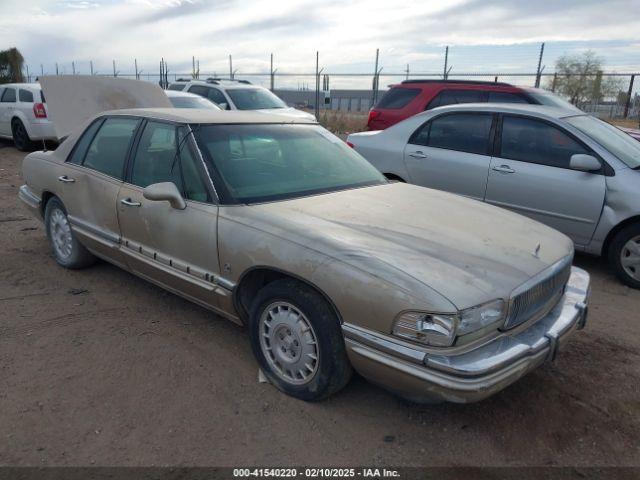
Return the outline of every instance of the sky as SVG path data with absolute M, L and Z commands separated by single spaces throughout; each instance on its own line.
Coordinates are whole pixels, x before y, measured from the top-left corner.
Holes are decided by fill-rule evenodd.
M 274 53 L 274 67 L 281 73 L 312 73 L 315 68 L 315 52 L 320 51 L 320 66 L 327 73 L 373 73 L 376 49 L 380 50 L 379 65 L 385 73 L 403 73 L 409 64 L 410 73 L 442 72 L 445 46 L 449 45 L 449 63 L 452 75 L 458 72 L 531 72 L 536 70 L 541 41 L 546 43 L 543 66 L 548 73 L 560 55 L 580 53 L 590 49 L 603 58 L 606 70 L 621 72 L 640 71 L 640 0 L 452 0 L 444 1 L 352 0 L 328 1 L 205 0 L 0 0 L 0 49 L 15 46 L 21 51 L 31 72 L 53 73 L 57 62 L 60 72 L 71 73 L 73 61 L 77 72 L 89 74 L 89 60 L 99 73 L 111 73 L 113 59 L 120 74 L 134 73 L 134 58 L 143 74 L 157 74 L 160 58 L 166 59 L 171 73 L 190 73 L 192 55 L 199 59 L 201 72 L 229 75 L 229 54 L 238 75 L 269 71 L 270 53 Z M 296 77 L 298 84 L 305 81 L 303 77 Z

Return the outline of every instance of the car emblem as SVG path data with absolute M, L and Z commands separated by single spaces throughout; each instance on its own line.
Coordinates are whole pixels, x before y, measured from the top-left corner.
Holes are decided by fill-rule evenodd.
M 540 248 L 541 250 L 541 245 L 539 242 L 536 247 L 532 253 L 532 256 L 536 258 L 540 258 L 539 256 Z

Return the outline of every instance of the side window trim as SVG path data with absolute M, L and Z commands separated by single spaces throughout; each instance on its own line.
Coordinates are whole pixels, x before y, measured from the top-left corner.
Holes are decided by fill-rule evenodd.
M 462 153 L 468 153 L 477 155 L 492 156 L 495 150 L 495 133 L 498 121 L 494 112 L 486 111 L 456 111 L 452 112 L 446 112 L 432 117 L 415 130 L 409 138 L 408 144 L 423 146 L 431 148 L 435 148 L 452 151 L 458 151 Z M 482 154 L 460 150 L 446 149 L 430 145 L 431 135 L 431 124 L 437 119 L 457 114 L 487 115 L 492 117 L 492 122 L 489 133 L 489 137 L 487 145 L 487 149 L 486 153 Z M 415 139 L 422 130 L 426 124 L 428 129 L 427 136 L 427 140 L 426 145 L 413 143 Z
M 522 118 L 543 123 L 557 129 L 562 133 L 577 143 L 593 156 L 599 160 L 601 164 L 601 169 L 597 171 L 589 172 L 593 174 L 610 176 L 607 172 L 611 169 L 608 163 L 596 152 L 579 138 L 561 126 L 545 119 L 530 115 L 513 113 L 499 113 L 498 127 L 499 135 L 496 136 L 496 140 L 494 146 L 494 156 L 502 159 L 516 161 L 553 168 L 558 168 L 568 170 L 572 169 L 560 166 L 543 164 L 540 163 L 508 158 L 502 156 L 502 132 L 503 121 L 505 117 Z
M 88 149 L 85 152 L 82 158 L 80 163 L 76 164 L 72 163 L 71 160 L 80 142 L 84 136 L 91 128 L 95 123 L 101 123 L 89 139 L 89 146 L 94 142 L 95 137 L 100 130 L 106 118 L 107 117 L 100 117 L 89 124 L 78 138 L 75 143 L 65 160 L 65 163 L 69 163 L 74 165 L 81 166 L 84 164 L 85 159 Z

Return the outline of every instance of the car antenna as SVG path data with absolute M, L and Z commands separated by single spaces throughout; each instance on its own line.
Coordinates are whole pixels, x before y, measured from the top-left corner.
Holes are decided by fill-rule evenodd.
M 44 139 L 42 139 L 43 151 L 44 152 L 48 151 L 47 150 L 46 143 Z

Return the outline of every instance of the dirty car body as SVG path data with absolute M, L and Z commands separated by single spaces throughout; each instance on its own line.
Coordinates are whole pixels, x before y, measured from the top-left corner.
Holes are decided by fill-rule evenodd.
M 557 231 L 513 213 L 458 196 L 411 185 L 390 183 L 360 156 L 314 122 L 253 113 L 174 109 L 135 109 L 102 113 L 74 131 L 56 151 L 31 153 L 24 159 L 20 198 L 35 215 L 43 219 L 56 261 L 70 269 L 89 265 L 94 254 L 242 325 L 246 325 L 258 363 L 271 382 L 286 393 L 305 400 L 320 400 L 346 385 L 352 368 L 373 382 L 415 401 L 475 402 L 500 390 L 554 356 L 567 337 L 585 324 L 589 279 L 586 272 L 572 266 L 573 242 Z

